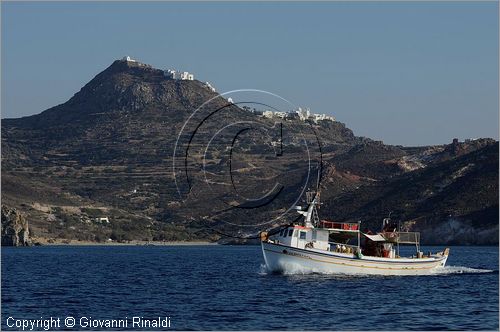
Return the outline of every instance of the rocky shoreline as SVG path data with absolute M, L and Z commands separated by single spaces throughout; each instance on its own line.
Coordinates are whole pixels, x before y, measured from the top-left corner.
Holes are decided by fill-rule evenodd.
M 73 240 L 61 239 L 45 238 L 33 237 L 32 241 L 34 245 L 51 246 L 193 246 L 212 245 L 216 245 L 219 243 L 204 241 L 147 241 L 135 240 L 123 242 L 109 241 L 103 242 L 87 241 Z
M 48 245 L 61 246 L 113 246 L 164 246 L 207 245 L 218 245 L 214 242 L 204 241 L 143 241 L 139 240 L 123 241 L 114 241 L 110 240 L 103 242 L 90 241 L 72 240 L 60 238 L 53 238 L 30 236 L 29 224 L 25 216 L 15 208 L 10 208 L 6 206 L 2 206 L 2 216 L 1 245 L 4 247 L 12 246 L 16 247 L 29 246 L 44 246 Z

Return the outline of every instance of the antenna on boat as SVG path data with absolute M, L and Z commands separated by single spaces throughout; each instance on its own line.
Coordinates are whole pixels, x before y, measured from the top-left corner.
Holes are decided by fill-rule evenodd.
M 400 254 L 400 250 L 399 239 L 399 235 L 397 238 L 397 255 L 399 258 Z M 398 218 L 398 235 L 401 231 L 400 221 Z
M 298 212 L 305 216 L 305 227 L 317 227 L 320 221 L 318 213 L 317 208 L 320 204 L 320 191 L 312 191 L 310 190 L 306 192 L 306 201 L 308 205 L 307 210 L 308 211 L 304 211 Z
M 390 211 L 388 215 L 388 217 L 384 218 L 382 224 L 382 231 L 385 231 L 386 227 L 391 225 L 391 215 L 393 211 Z

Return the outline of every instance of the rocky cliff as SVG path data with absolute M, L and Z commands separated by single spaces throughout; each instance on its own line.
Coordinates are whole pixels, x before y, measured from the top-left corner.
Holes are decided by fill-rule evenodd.
M 13 208 L 9 208 L 2 205 L 1 212 L 1 222 L 2 226 L 1 237 L 1 246 L 26 246 L 31 245 L 30 233 L 29 232 L 28 222 L 25 218 L 17 209 Z

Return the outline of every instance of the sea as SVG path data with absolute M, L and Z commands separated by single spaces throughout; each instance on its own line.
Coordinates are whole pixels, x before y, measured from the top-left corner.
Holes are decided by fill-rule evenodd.
M 48 246 L 17 248 L 4 247 L 1 251 L 1 330 L 29 330 L 33 325 L 35 330 L 302 330 L 499 330 L 499 247 L 452 247 L 447 266 L 439 273 L 422 276 L 395 276 L 391 277 L 306 274 L 290 271 L 280 274 L 269 273 L 263 264 L 262 252 L 259 246 Z M 423 247 L 423 252 L 443 250 L 442 247 Z

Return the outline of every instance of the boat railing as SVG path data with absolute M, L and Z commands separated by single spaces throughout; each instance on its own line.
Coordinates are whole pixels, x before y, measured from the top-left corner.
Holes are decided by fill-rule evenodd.
M 320 228 L 332 229 L 344 231 L 350 231 L 359 232 L 359 223 L 345 222 L 337 222 L 325 220 L 321 220 L 319 224 Z
M 418 232 L 384 232 L 382 234 L 385 239 L 390 242 L 404 244 L 419 244 L 420 242 L 420 233 Z
M 334 242 L 328 242 L 329 244 L 329 250 L 333 252 L 346 253 L 351 253 L 355 254 L 358 249 L 358 246 L 356 245 L 352 245 Z

